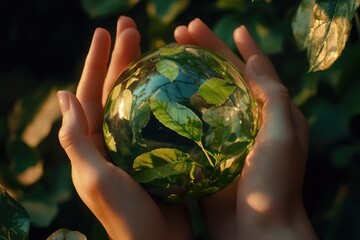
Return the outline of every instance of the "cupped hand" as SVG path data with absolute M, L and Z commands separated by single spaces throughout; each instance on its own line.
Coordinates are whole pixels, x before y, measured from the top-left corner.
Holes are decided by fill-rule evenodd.
M 202 200 L 203 213 L 213 239 L 316 239 L 316 236 L 304 209 L 301 193 L 307 156 L 308 136 L 308 128 L 306 119 L 297 107 L 292 103 L 286 88 L 281 82 L 271 62 L 254 41 L 245 27 L 241 26 L 234 31 L 234 40 L 243 60 L 242 60 L 199 19 L 195 19 L 186 26 L 179 26 L 174 33 L 176 41 L 181 44 L 192 44 L 207 48 L 216 52 L 233 62 L 244 75 L 259 105 L 261 120 L 261 126 L 252 148 L 246 160 L 241 176 L 231 186 L 216 194 Z
M 105 228 L 111 239 L 171 239 L 187 239 L 191 238 L 191 230 L 187 215 L 182 206 L 161 206 L 155 203 L 151 197 L 124 171 L 109 162 L 103 138 L 102 127 L 103 109 L 106 99 L 115 80 L 122 70 L 126 66 L 140 54 L 140 36 L 135 23 L 132 19 L 124 16 L 118 19 L 116 38 L 109 65 L 111 42 L 110 34 L 104 29 L 100 28 L 96 29 L 75 96 L 71 93 L 66 91 L 58 91 L 59 104 L 63 115 L 63 122 L 59 134 L 59 140 L 71 161 L 73 183 L 79 195 L 83 201 L 101 222 Z
M 255 43 L 245 28 L 240 27 L 234 31 L 234 39 L 244 61 L 239 58 L 200 20 L 196 19 L 187 26 L 181 26 L 176 29 L 175 36 L 178 43 L 198 45 L 215 51 L 232 61 L 244 73 L 259 104 L 261 111 L 262 124 L 254 145 L 247 159 L 240 179 L 226 189 L 201 201 L 205 218 L 213 239 L 293 239 L 311 239 L 315 237 L 301 200 L 301 190 L 306 161 L 308 132 L 305 118 L 291 102 L 287 90 L 281 83 L 270 61 Z M 116 77 L 127 64 L 140 54 L 140 35 L 133 20 L 122 16 L 118 22 L 116 38 L 109 65 L 107 64 L 110 56 L 110 34 L 105 30 L 100 28 L 95 31 L 93 39 L 75 97 L 71 92 L 63 91 L 58 92 L 59 101 L 63 116 L 63 124 L 59 133 L 60 142 L 71 160 L 73 181 L 78 194 L 103 225 L 111 238 L 116 239 L 191 239 L 191 230 L 189 220 L 183 207 L 175 205 L 160 206 L 125 172 L 108 161 L 102 133 L 103 106 Z

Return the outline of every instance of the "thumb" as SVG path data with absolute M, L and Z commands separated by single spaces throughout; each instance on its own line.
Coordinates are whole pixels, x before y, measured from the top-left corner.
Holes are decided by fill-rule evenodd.
M 67 91 L 59 91 L 57 94 L 60 107 L 63 117 L 62 125 L 58 135 L 61 144 L 71 161 L 73 168 L 78 169 L 82 169 L 82 173 L 91 175 L 94 171 L 98 171 L 104 165 L 103 162 L 106 161 L 88 136 L 88 124 L 82 106 L 76 97 L 71 93 Z
M 263 125 L 260 130 L 258 136 L 260 135 L 266 139 L 271 138 L 280 140 L 287 137 L 287 133 L 292 133 L 293 129 L 293 126 L 291 114 L 291 103 L 287 88 L 281 83 L 276 75 L 274 75 L 267 64 L 267 60 L 262 57 L 257 55 L 253 55 L 248 59 L 245 70 L 245 76 L 258 103 L 260 108 L 261 120 Z

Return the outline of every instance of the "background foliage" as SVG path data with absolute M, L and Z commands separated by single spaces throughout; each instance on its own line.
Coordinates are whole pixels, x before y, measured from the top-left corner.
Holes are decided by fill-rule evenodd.
M 0 182 L 6 189 L 8 194 L 1 188 L 0 198 L 16 199 L 21 205 L 0 206 L 1 215 L 12 214 L 11 206 L 20 209 L 22 205 L 27 212 L 21 211 L 21 216 L 31 215 L 30 239 L 45 239 L 58 229 L 65 228 L 82 232 L 90 239 L 106 239 L 102 227 L 77 197 L 71 182 L 69 161 L 58 143 L 57 134 L 60 124 L 60 114 L 56 99 L 56 90 L 64 88 L 74 90 L 80 75 L 82 66 L 94 29 L 99 26 L 109 29 L 114 37 L 117 17 L 122 14 L 134 17 L 142 35 L 141 47 L 145 50 L 173 41 L 172 34 L 175 26 L 186 24 L 196 17 L 201 18 L 225 41 L 235 50 L 231 32 L 241 24 L 245 24 L 274 63 L 280 75 L 292 94 L 294 102 L 301 108 L 309 120 L 311 133 L 310 151 L 304 189 L 304 198 L 307 210 L 321 239 L 360 239 L 360 206 L 360 160 L 360 103 L 359 99 L 360 89 L 359 75 L 360 45 L 359 0 L 304 0 L 300 1 L 274 0 L 166 0 L 82 0 L 78 1 L 66 0 L 2 1 L 0 51 L 2 55 L 0 63 Z M 9 227 L 1 219 L 0 238 L 8 239 L 4 234 Z M 197 231 L 198 238 L 202 240 L 203 232 Z M 28 221 L 22 221 L 26 228 Z M 23 232 L 13 233 L 19 235 L 23 236 Z

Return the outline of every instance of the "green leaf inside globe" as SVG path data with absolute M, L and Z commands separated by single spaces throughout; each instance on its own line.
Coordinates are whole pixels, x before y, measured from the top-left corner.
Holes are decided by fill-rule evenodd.
M 154 198 L 170 201 L 184 201 L 215 193 L 227 186 L 239 176 L 246 157 L 258 131 L 258 111 L 256 102 L 242 76 L 230 62 L 210 51 L 195 46 L 172 44 L 147 52 L 123 71 L 115 83 L 106 103 L 105 108 L 103 128 L 105 141 L 114 163 L 128 173 L 148 191 Z

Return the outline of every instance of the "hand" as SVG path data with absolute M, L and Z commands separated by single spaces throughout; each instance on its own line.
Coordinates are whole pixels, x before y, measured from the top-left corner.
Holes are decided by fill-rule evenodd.
M 174 35 L 177 42 L 181 44 L 192 44 L 207 48 L 217 52 L 233 62 L 245 76 L 259 105 L 262 123 L 254 144 L 247 158 L 240 179 L 224 190 L 212 196 L 202 199 L 203 213 L 210 231 L 214 239 L 313 239 L 317 238 L 304 209 L 301 193 L 308 148 L 308 128 L 306 119 L 300 111 L 291 101 L 287 90 L 281 82 L 275 70 L 270 61 L 253 40 L 244 26 L 237 28 L 234 32 L 234 38 L 236 45 L 244 60 L 239 59 L 200 19 L 195 19 L 187 26 L 180 26 L 175 30 Z
M 71 161 L 73 183 L 79 195 L 84 202 L 104 226 L 111 239 L 177 239 L 182 240 L 191 238 L 191 227 L 185 210 L 182 206 L 172 205 L 157 205 L 149 195 L 125 172 L 108 161 L 103 138 L 102 128 L 103 106 L 113 84 L 119 74 L 127 64 L 140 54 L 140 36 L 134 21 L 127 17 L 120 17 L 118 21 L 116 38 L 109 66 L 107 64 L 109 58 L 111 41 L 109 33 L 105 30 L 100 28 L 96 29 L 77 90 L 76 97 L 68 91 L 62 91 L 58 92 L 59 103 L 63 116 L 63 122 L 59 134 L 60 143 L 65 150 Z
M 301 202 L 301 188 L 307 148 L 307 132 L 306 121 L 299 111 L 290 101 L 286 89 L 280 82 L 270 62 L 253 41 L 243 26 L 234 32 L 234 38 L 246 64 L 242 61 L 199 20 L 194 20 L 188 27 L 182 26 L 175 31 L 175 38 L 179 43 L 196 44 L 216 51 L 234 62 L 245 74 L 261 107 L 263 124 L 239 181 L 217 194 L 202 200 L 204 215 L 214 239 L 235 239 L 239 237 L 258 239 L 265 237 L 270 233 L 277 239 L 288 239 L 294 234 L 303 239 L 311 239 L 314 234 Z M 75 98 L 71 93 L 64 91 L 58 93 L 60 106 L 63 114 L 63 125 L 59 133 L 59 138 L 71 161 L 73 182 L 81 198 L 103 225 L 111 238 L 133 239 L 191 239 L 191 229 L 185 209 L 178 205 L 164 206 L 156 204 L 146 192 L 123 171 L 109 162 L 104 145 L 101 127 L 104 103 L 115 78 L 128 63 L 140 54 L 139 41 L 140 37 L 134 22 L 129 18 L 121 17 L 118 23 L 116 41 L 108 69 L 107 64 L 110 53 L 110 38 L 108 32 L 103 29 L 96 29 Z

